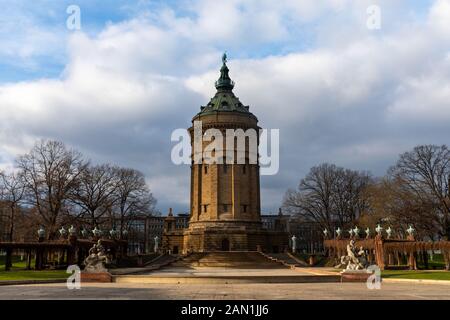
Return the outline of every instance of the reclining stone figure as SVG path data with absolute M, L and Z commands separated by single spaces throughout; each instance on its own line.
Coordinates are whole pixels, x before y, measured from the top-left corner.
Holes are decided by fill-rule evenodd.
M 90 273 L 107 272 L 106 266 L 104 265 L 110 261 L 108 257 L 105 253 L 105 250 L 102 244 L 101 245 L 101 240 L 98 240 L 97 244 L 94 244 L 92 248 L 89 250 L 89 254 L 84 261 L 85 265 L 85 270 L 83 271 Z
M 367 268 L 367 260 L 365 252 L 361 246 L 359 251 L 357 253 L 355 246 L 355 241 L 352 239 L 347 246 L 347 255 L 341 257 L 340 262 L 335 268 L 343 268 L 346 270 L 361 270 Z

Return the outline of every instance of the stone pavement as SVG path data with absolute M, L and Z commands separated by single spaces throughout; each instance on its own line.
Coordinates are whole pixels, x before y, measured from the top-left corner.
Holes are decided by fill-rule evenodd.
M 107 283 L 109 284 L 83 284 L 81 290 L 68 290 L 65 284 L 49 284 L 37 285 L 5 286 L 0 289 L 0 299 L 130 299 L 264 299 L 311 299 L 315 300 L 334 299 L 393 299 L 406 300 L 415 299 L 450 299 L 450 287 L 446 285 L 403 283 L 383 283 L 380 290 L 368 290 L 364 283 L 306 283 L 284 284 L 273 283 L 269 284 L 262 283 L 258 284 L 150 284 Z
M 276 268 L 262 269 L 247 268 L 205 267 L 167 267 L 160 270 L 131 275 L 120 275 L 114 276 L 114 282 L 121 283 L 154 284 L 216 284 L 261 283 L 308 283 L 331 282 L 340 282 L 340 276 L 335 272 L 331 275 L 318 275 L 311 272 L 305 272 L 300 268 L 294 270 L 281 265 Z
M 332 273 L 337 273 L 324 268 L 301 268 L 291 269 L 284 267 L 272 269 L 189 267 L 169 267 L 142 275 L 117 276 L 123 280 L 130 276 L 132 281 L 120 281 L 112 283 L 83 283 L 80 290 L 69 290 L 65 283 L 2 286 L 0 290 L 0 299 L 153 299 L 251 299 L 311 299 L 315 300 L 332 299 L 398 299 L 403 300 L 416 299 L 443 299 L 450 300 L 450 284 L 431 284 L 408 282 L 393 283 L 389 279 L 382 283 L 380 290 L 369 290 L 364 283 L 316 282 L 321 280 L 313 280 L 319 277 L 327 278 Z M 245 278 L 246 283 L 236 281 L 233 277 Z M 260 278 L 277 280 L 268 283 Z M 182 281 L 183 277 L 196 281 Z M 173 276 L 177 281 L 166 281 Z M 301 280 L 295 283 L 297 276 Z M 312 278 L 312 282 L 303 278 Z

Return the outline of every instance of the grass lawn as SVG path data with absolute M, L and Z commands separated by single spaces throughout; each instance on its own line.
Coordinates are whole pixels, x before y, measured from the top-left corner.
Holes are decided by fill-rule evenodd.
M 64 270 L 45 270 L 41 271 L 27 270 L 22 270 L 18 271 L 0 271 L 0 281 L 13 280 L 43 280 L 60 279 L 64 279 L 71 275 Z
M 20 256 L 14 255 L 13 255 L 12 258 L 12 269 L 21 269 L 19 268 L 25 269 L 26 267 L 26 258 L 25 255 L 23 260 L 21 260 Z M 6 257 L 0 255 L 0 271 L 2 271 L 5 269 L 4 268 Z M 35 261 L 34 257 L 31 262 L 31 266 L 34 266 Z
M 13 280 L 41 280 L 64 279 L 71 275 L 67 274 L 65 270 L 44 270 L 40 271 L 30 270 L 25 270 L 26 266 L 25 258 L 22 262 L 19 256 L 12 256 L 12 267 L 10 271 L 4 271 L 5 260 L 5 256 L 0 256 L 0 281 Z M 34 260 L 33 258 L 31 266 L 34 267 Z
M 439 271 L 433 270 L 383 270 L 382 273 L 382 278 L 403 279 L 411 279 L 434 280 L 445 280 L 450 281 L 450 271 L 440 270 Z M 329 269 L 327 270 L 338 273 L 342 271 L 342 269 Z
M 407 279 L 442 280 L 446 280 L 450 281 L 450 271 L 432 271 L 416 270 L 418 271 L 412 270 L 383 270 L 382 273 L 382 278 L 392 278 Z

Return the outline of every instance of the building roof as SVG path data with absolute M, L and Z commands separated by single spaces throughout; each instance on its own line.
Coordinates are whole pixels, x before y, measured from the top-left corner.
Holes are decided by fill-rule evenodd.
M 241 103 L 238 97 L 234 96 L 233 90 L 235 82 L 230 78 L 229 74 L 229 70 L 226 64 L 227 60 L 225 53 L 222 59 L 223 64 L 220 70 L 220 75 L 219 79 L 215 82 L 215 86 L 217 90 L 216 94 L 211 99 L 206 106 L 201 106 L 201 111 L 196 115 L 212 114 L 216 112 L 237 112 L 246 114 L 256 118 L 249 110 L 249 106 L 246 106 Z

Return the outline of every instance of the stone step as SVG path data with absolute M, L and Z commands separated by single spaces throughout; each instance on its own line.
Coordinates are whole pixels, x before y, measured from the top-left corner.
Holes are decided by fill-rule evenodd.
M 199 254 L 193 254 L 170 265 L 174 267 L 216 267 L 239 268 L 251 268 L 264 269 L 283 268 L 283 265 L 274 260 L 269 259 L 258 252 L 254 251 L 255 252 L 210 252 Z
M 286 253 L 270 253 L 268 254 L 264 253 L 264 254 L 267 258 L 280 263 L 291 268 L 300 267 L 305 267 L 309 265 L 305 262 L 301 261 L 292 257 L 290 254 Z
M 242 274 L 238 276 L 216 275 L 217 276 L 181 275 L 166 276 L 158 275 L 154 276 L 150 275 L 146 275 L 142 276 L 138 275 L 113 276 L 113 282 L 122 283 L 153 284 L 151 283 L 160 284 L 235 284 L 258 283 L 284 283 L 288 284 L 297 283 L 333 283 L 342 281 L 340 275 L 306 275 L 302 274 L 294 275 L 281 275 L 283 276 L 265 275 L 252 276 L 250 275 Z

